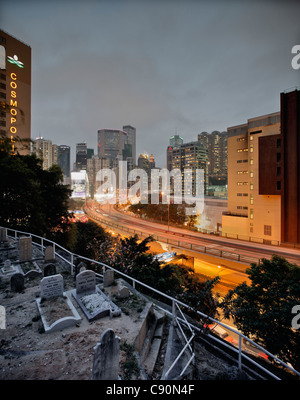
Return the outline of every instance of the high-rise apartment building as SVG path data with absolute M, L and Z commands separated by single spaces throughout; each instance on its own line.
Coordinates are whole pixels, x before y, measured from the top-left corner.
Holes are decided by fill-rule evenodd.
M 0 29 L 0 99 L 1 103 L 0 122 L 0 134 L 9 137 L 12 145 L 11 150 L 13 155 L 17 151 L 21 154 L 30 154 L 31 124 L 31 47 Z M 16 142 L 17 137 L 26 141 L 26 147 L 23 148 L 21 143 Z
M 190 196 L 195 196 L 197 184 L 196 179 L 196 170 L 204 170 L 204 193 L 206 193 L 208 185 L 208 166 L 207 149 L 200 142 L 196 141 L 173 146 L 168 146 L 167 151 L 167 168 L 170 172 L 175 169 L 179 169 L 182 174 L 182 184 L 184 184 L 184 171 L 187 170 L 191 170 L 192 172 L 191 183 L 192 181 L 192 188 L 191 193 L 183 193 L 183 195 Z M 171 190 L 174 190 L 174 188 L 171 183 Z M 182 192 L 184 189 L 184 185 L 182 187 Z
M 34 153 L 37 157 L 38 158 L 42 160 L 42 168 L 45 170 L 49 169 L 53 164 L 53 147 L 52 142 L 51 140 L 47 140 L 42 137 L 39 137 L 34 140 L 32 144 L 32 153 Z
M 198 136 L 198 141 L 207 149 L 208 161 L 208 175 L 210 184 L 227 184 L 227 132 L 214 131 L 210 133 L 205 132 L 201 132 Z
M 246 124 L 235 126 L 228 129 L 228 210 L 222 217 L 222 229 L 223 235 L 261 241 L 274 244 L 279 242 L 300 243 L 300 91 L 296 90 L 291 92 L 281 93 L 281 108 L 278 112 L 249 119 Z

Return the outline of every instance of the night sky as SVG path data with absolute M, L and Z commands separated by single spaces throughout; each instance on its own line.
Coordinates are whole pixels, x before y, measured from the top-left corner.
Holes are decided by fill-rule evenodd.
M 180 134 L 185 142 L 195 140 L 201 131 L 225 130 L 231 126 L 245 123 L 248 118 L 279 111 L 280 107 L 280 92 L 295 86 L 300 86 L 300 71 L 292 68 L 292 47 L 300 43 L 300 1 L 252 1 L 230 0 L 225 1 L 167 0 L 100 0 L 10 1 L 0 0 L 0 26 L 4 31 L 32 47 L 32 139 L 41 136 L 59 145 L 66 144 L 72 146 L 72 158 L 74 162 L 76 142 L 86 141 L 88 146 L 96 150 L 97 130 L 103 128 L 122 129 L 123 125 L 134 125 L 137 130 L 137 155 L 143 151 L 156 156 L 157 166 L 165 167 L 166 151 L 170 136 L 176 133 Z

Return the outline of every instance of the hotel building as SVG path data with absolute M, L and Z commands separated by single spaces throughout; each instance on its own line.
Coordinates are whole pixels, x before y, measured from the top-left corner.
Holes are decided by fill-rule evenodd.
M 222 215 L 222 232 L 224 236 L 275 244 L 284 243 L 300 244 L 300 90 L 289 92 L 281 93 L 280 102 L 280 112 L 273 113 L 250 119 L 244 124 L 228 128 L 228 210 Z
M 0 130 L 1 136 L 7 135 L 11 139 L 12 147 L 12 154 L 16 154 L 17 150 L 20 154 L 30 154 L 31 124 L 31 47 L 1 30 L 0 29 L 0 99 L 1 103 L 0 126 Z M 20 143 L 16 142 L 16 138 L 25 139 L 27 143 L 25 149 Z

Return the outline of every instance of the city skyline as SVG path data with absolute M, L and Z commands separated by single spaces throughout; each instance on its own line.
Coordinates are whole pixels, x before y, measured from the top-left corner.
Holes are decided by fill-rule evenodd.
M 285 90 L 299 85 L 299 71 L 292 68 L 292 47 L 299 44 L 300 32 L 298 18 L 300 7 L 295 1 L 273 2 L 271 7 L 269 1 L 245 3 L 234 1 L 227 2 L 189 1 L 183 3 L 173 0 L 158 2 L 110 1 L 74 3 L 67 0 L 48 4 L 35 1 L 7 3 L 0 2 L 1 27 L 4 31 L 29 45 L 32 50 L 32 115 L 31 138 L 42 136 L 59 145 L 70 145 L 72 165 L 74 161 L 76 144 L 85 140 L 88 146 L 96 150 L 98 129 L 121 129 L 125 124 L 136 127 L 137 155 L 146 151 L 155 155 L 157 167 L 166 167 L 165 150 L 171 136 L 177 133 L 184 138 L 184 142 L 195 141 L 199 132 L 225 131 L 228 127 L 240 124 L 249 117 L 280 111 L 279 94 Z

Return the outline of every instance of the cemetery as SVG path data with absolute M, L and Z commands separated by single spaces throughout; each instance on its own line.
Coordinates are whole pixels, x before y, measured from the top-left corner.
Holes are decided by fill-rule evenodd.
M 172 320 L 156 307 L 152 299 L 144 296 L 120 277 L 115 277 L 112 270 L 107 269 L 100 278 L 80 260 L 76 260 L 73 273 L 68 263 L 58 257 L 51 246 L 42 248 L 33 244 L 30 237 L 11 239 L 1 229 L 0 237 L 0 380 L 120 380 L 137 379 L 142 380 L 161 379 L 183 347 L 181 338 L 176 329 L 172 329 Z M 196 363 L 199 375 L 217 378 L 220 374 L 235 379 L 239 372 L 236 367 L 226 363 L 196 343 L 197 348 Z M 176 379 L 176 372 L 169 379 Z

